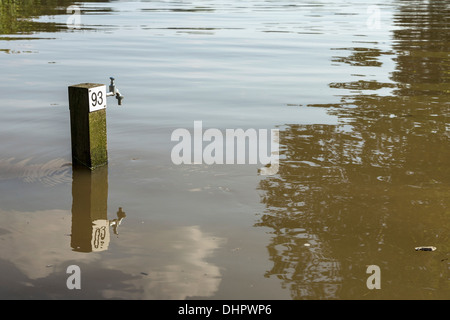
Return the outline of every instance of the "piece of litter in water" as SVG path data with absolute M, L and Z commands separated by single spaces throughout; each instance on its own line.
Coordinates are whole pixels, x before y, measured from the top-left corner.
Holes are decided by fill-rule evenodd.
M 312 245 L 311 244 L 307 243 L 306 243 L 303 245 L 308 247 Z
M 436 249 L 436 247 L 432 246 L 423 246 L 419 247 L 415 247 L 415 250 L 418 251 L 435 251 Z

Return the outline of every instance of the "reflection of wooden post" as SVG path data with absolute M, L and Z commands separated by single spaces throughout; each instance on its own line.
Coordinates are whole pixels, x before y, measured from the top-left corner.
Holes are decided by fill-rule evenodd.
M 101 84 L 84 83 L 68 87 L 69 97 L 70 119 L 71 125 L 72 159 L 74 164 L 78 163 L 84 165 L 92 170 L 100 166 L 106 165 L 108 161 L 107 150 L 106 119 L 106 86 Z
M 110 236 L 109 223 L 107 216 L 108 184 L 108 167 L 106 166 L 99 168 L 93 172 L 84 167 L 79 167 L 73 166 L 73 172 L 72 195 L 73 196 L 72 211 L 72 227 L 71 246 L 74 251 L 85 252 L 100 251 L 108 249 Z

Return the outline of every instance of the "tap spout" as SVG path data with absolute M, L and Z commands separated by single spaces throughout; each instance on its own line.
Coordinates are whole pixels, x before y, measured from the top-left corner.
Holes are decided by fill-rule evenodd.
M 122 105 L 122 101 L 124 97 L 124 96 L 121 95 L 119 91 L 120 90 L 116 90 L 116 98 L 118 101 L 118 105 Z

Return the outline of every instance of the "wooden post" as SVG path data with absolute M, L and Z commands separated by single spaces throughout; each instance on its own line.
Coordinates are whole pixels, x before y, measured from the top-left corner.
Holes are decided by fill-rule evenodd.
M 77 84 L 68 87 L 71 130 L 72 154 L 73 164 L 81 164 L 93 170 L 108 163 L 106 121 L 106 86 L 102 84 L 87 83 Z

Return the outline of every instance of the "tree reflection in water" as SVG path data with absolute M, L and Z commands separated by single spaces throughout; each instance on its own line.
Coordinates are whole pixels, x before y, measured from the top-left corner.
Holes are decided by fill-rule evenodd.
M 329 112 L 342 119 L 342 125 L 306 125 L 290 124 L 280 131 L 281 160 L 279 174 L 262 179 L 259 187 L 263 192 L 262 201 L 267 207 L 256 226 L 273 229 L 273 238 L 267 248 L 274 267 L 266 272 L 267 277 L 277 276 L 295 299 L 336 299 L 368 296 L 366 268 L 371 264 L 379 264 L 383 275 L 382 288 L 391 288 L 370 293 L 370 297 L 381 296 L 391 298 L 441 298 L 450 292 L 446 254 L 450 251 L 449 240 L 450 177 L 449 100 L 450 33 L 446 19 L 450 14 L 446 1 L 399 1 L 394 20 L 396 29 L 392 31 L 396 68 L 391 75 L 392 83 L 380 83 L 376 81 L 359 81 L 341 84 L 331 83 L 331 88 L 358 89 L 361 93 L 343 96 L 340 104 L 314 105 L 329 108 Z M 393 53 L 369 49 L 351 48 L 350 57 L 336 57 L 333 62 L 344 63 L 353 67 L 365 66 L 382 67 L 375 59 L 379 56 Z M 426 258 L 411 254 L 416 244 L 429 244 L 440 243 L 441 255 Z M 371 93 L 385 87 L 392 88 L 393 95 L 381 96 Z
M 70 0 L 25 0 L 21 1 L 13 0 L 0 0 L 0 35 L 14 35 L 33 34 L 41 32 L 56 32 L 68 30 L 65 20 L 61 23 L 50 21 L 38 21 L 35 19 L 44 16 L 70 15 L 72 11 L 67 12 L 67 8 L 72 5 L 78 5 L 81 7 L 83 2 L 91 2 L 96 3 L 109 2 L 109 0 L 86 0 L 82 2 L 78 2 Z M 101 11 L 109 11 L 110 9 L 102 7 Z M 12 40 L 17 39 L 9 37 L 2 40 Z M 89 11 L 95 10 L 95 8 L 90 8 Z

